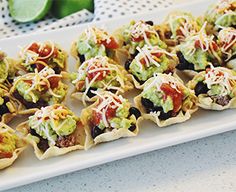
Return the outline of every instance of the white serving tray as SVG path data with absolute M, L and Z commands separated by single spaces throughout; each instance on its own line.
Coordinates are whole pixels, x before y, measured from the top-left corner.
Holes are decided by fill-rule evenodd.
M 165 128 L 159 128 L 153 123 L 146 121 L 142 123 L 140 133 L 137 137 L 121 139 L 113 142 L 101 144 L 87 151 L 76 151 L 63 156 L 53 158 L 41 161 L 37 160 L 30 146 L 11 167 L 0 172 L 0 190 L 3 190 L 34 182 L 67 173 L 105 163 L 154 150 L 181 143 L 236 129 L 236 115 L 235 110 L 229 110 L 221 112 L 198 110 L 190 120 L 184 123 L 175 125 Z M 7 52 L 9 56 L 16 57 L 19 50 L 18 46 L 23 46 L 32 41 L 42 41 L 51 40 L 58 43 L 69 52 L 71 43 L 88 24 L 85 24 L 49 32 L 27 35 L 0 40 L 0 49 Z M 156 23 L 160 23 L 171 10 L 182 10 L 189 11 L 196 15 L 202 14 L 207 9 L 205 8 L 215 0 L 207 1 L 202 0 L 197 2 L 182 5 L 169 9 L 164 9 L 159 11 L 126 17 L 119 18 L 90 24 L 91 25 L 102 26 L 111 31 L 124 24 L 128 23 L 131 19 L 140 20 L 152 20 Z M 66 104 L 79 116 L 82 104 L 70 99 Z M 70 68 L 72 71 L 76 61 L 70 57 Z M 130 93 L 129 97 L 132 98 L 134 93 Z M 18 123 L 14 122 L 15 126 Z

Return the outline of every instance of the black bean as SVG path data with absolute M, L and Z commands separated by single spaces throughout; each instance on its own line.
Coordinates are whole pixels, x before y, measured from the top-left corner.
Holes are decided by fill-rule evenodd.
M 145 98 L 141 98 L 141 102 L 142 104 L 145 108 L 147 113 L 154 112 L 160 112 L 159 119 L 161 120 L 165 120 L 173 116 L 174 115 L 173 111 L 170 111 L 166 113 L 164 112 L 162 107 L 158 106 L 154 106 L 154 104 L 150 100 Z
M 125 69 L 128 71 L 130 67 L 130 65 L 132 61 L 133 60 L 129 59 L 125 62 Z
M 2 98 L 4 99 L 4 103 L 6 103 L 10 101 L 9 97 L 5 96 Z
M 171 31 L 167 31 L 164 33 L 165 37 L 165 38 L 170 39 L 171 39 L 172 33 Z
M 10 101 L 9 97 L 5 96 L 3 98 L 4 102 L 3 103 L 0 107 L 0 116 L 1 116 L 7 113 L 11 113 L 10 112 L 6 104 L 6 103 Z
M 179 61 L 180 62 L 176 67 L 177 69 L 182 70 L 194 70 L 194 64 L 189 62 L 184 58 L 183 54 L 179 51 L 178 53 L 177 51 L 177 57 L 178 55 Z
M 135 124 L 131 124 L 131 127 L 130 125 L 129 130 L 133 132 L 134 130 L 135 132 L 136 126 Z
M 230 58 L 230 60 L 235 59 L 236 59 L 236 54 L 234 55 Z
M 8 108 L 6 105 L 7 104 L 2 104 L 0 107 L 0 116 L 5 115 L 3 114 L 9 113 L 9 109 Z
M 149 21 L 151 20 L 145 22 L 145 23 L 152 26 L 154 25 L 153 21 Z
M 90 98 L 94 97 L 96 94 L 92 93 L 92 91 L 96 91 L 98 89 L 96 88 L 91 87 L 91 89 L 90 87 L 87 93 L 87 96 Z
M 30 128 L 30 131 L 29 131 L 31 135 L 35 136 L 39 138 L 39 143 L 37 143 L 38 148 L 44 152 L 49 148 L 48 140 L 46 139 L 45 139 L 38 134 L 34 129 Z
M 151 110 L 153 112 L 163 111 L 163 108 L 158 106 L 154 106 Z
M 38 144 L 37 143 L 38 148 L 44 152 L 49 148 L 48 140 L 41 137 L 40 136 L 40 140 Z
M 228 60 L 228 55 L 224 53 L 223 52 L 221 57 L 225 65 L 227 58 Z
M 57 66 L 52 69 L 54 70 L 56 74 L 60 74 L 62 70 L 61 69 L 59 66 Z
M 135 54 L 131 54 L 129 59 L 132 61 L 139 53 L 140 52 L 136 49 L 134 53 Z
M 154 106 L 153 102 L 148 99 L 142 97 L 141 100 L 142 105 L 147 109 L 152 109 Z
M 115 89 L 109 89 L 107 90 L 115 94 L 117 93 L 117 90 Z
M 45 107 L 49 104 L 47 102 L 42 99 L 40 99 L 35 103 L 26 101 L 18 92 L 19 91 L 15 91 L 13 94 L 13 96 L 17 99 L 28 109 L 33 108 L 38 108 Z
M 133 60 L 139 53 L 140 52 L 136 49 L 134 54 L 131 56 L 133 56 Z
M 172 111 L 170 111 L 166 113 L 163 111 L 162 110 L 158 118 L 161 120 L 165 120 L 171 117 L 172 117 Z
M 135 107 L 131 107 L 129 110 L 129 114 L 132 115 L 134 115 L 136 118 L 137 119 L 141 116 L 141 112 L 139 111 L 140 110 Z
M 33 71 L 37 68 L 36 64 L 31 64 L 31 69 L 32 67 Z
M 81 65 L 85 60 L 85 56 L 78 53 L 78 56 L 80 60 Z
M 139 79 L 139 78 L 134 75 L 133 76 L 136 80 L 136 81 L 140 83 L 140 85 L 144 84 L 146 82 Z
M 104 131 L 104 130 L 101 129 L 97 126 L 96 126 L 92 128 L 91 131 L 91 135 L 94 140 L 98 135 L 99 135 L 105 132 Z
M 201 94 L 206 94 L 207 93 L 209 89 L 208 89 L 206 84 L 202 82 L 198 82 L 194 89 L 196 96 L 197 96 Z
M 167 113 L 164 112 L 162 107 L 156 106 L 154 106 L 151 110 L 150 108 L 150 112 L 160 112 L 160 114 L 158 118 L 161 120 L 165 120 L 172 116 L 172 115 L 171 111 Z
M 13 77 L 7 77 L 8 82 L 11 84 L 13 83 L 14 79 Z

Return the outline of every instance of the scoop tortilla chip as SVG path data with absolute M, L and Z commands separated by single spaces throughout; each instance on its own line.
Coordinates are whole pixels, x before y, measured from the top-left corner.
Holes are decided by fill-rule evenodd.
M 0 159 L 0 170 L 5 168 L 11 166 L 14 162 L 19 156 L 26 147 L 26 142 L 25 142 L 19 137 L 18 136 L 18 140 L 16 144 L 16 148 L 13 153 L 11 158 L 4 158 Z M 16 134 L 14 130 L 5 124 L 4 123 L 0 123 L 0 132 L 4 131 L 4 132 L 6 131 L 12 134 Z

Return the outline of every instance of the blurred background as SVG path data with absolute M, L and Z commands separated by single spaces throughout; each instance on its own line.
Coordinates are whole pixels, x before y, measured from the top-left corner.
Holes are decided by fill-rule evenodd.
M 52 30 L 88 22 L 123 16 L 137 13 L 157 10 L 161 8 L 166 8 L 171 6 L 175 4 L 187 0 L 118 0 L 120 1 L 112 0 L 39 0 L 35 1 L 29 0 L 0 0 L 0 38 L 4 38 L 26 33 L 39 31 L 44 30 Z

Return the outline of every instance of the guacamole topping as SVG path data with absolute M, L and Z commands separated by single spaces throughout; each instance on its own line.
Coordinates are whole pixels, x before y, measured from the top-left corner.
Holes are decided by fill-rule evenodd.
M 65 98 L 67 89 L 67 85 L 61 82 L 62 76 L 57 74 L 56 75 L 54 70 L 48 67 L 43 68 L 39 73 L 36 68 L 35 73 L 29 73 L 19 77 L 16 79 L 13 85 L 13 92 L 16 90 L 26 101 L 36 103 L 40 100 L 38 99 L 43 99 L 51 104 L 53 104 L 61 102 Z
M 107 57 L 100 56 L 96 56 L 96 57 L 90 59 L 86 61 L 79 67 L 78 72 L 76 75 L 72 75 L 72 78 L 74 78 L 72 82 L 76 87 L 77 91 L 85 93 L 83 95 L 83 102 L 85 102 L 86 95 L 90 88 L 94 88 L 102 90 L 110 90 L 110 89 L 123 92 L 123 89 L 125 85 L 125 82 L 127 79 L 121 70 L 119 65 L 118 65 L 110 59 Z
M 199 31 L 201 27 L 200 26 L 200 22 L 194 18 L 192 14 L 187 12 L 173 12 L 168 16 L 167 21 L 168 24 L 172 33 L 172 37 L 170 38 L 176 39 L 183 40 L 187 37 Z
M 13 153 L 17 147 L 17 141 L 18 139 L 16 135 L 11 133 L 12 132 L 8 132 L 10 131 L 6 129 L 1 127 L 0 134 L 0 159 L 5 158 L 11 158 L 13 154 Z
M 177 113 L 182 109 L 186 110 L 187 106 L 192 106 L 193 101 L 190 98 L 192 94 L 190 90 L 183 85 L 178 79 L 174 77 L 169 74 L 155 74 L 153 78 L 149 79 L 144 85 L 144 89 L 142 93 L 141 94 L 142 97 L 148 99 L 155 105 L 153 106 L 162 107 L 164 113 L 168 113 L 170 111 L 174 111 L 172 112 Z M 153 113 L 155 112 L 150 112 Z
M 227 61 L 233 57 L 235 54 L 236 56 L 236 29 L 229 27 L 228 28 L 224 28 L 219 32 L 218 39 L 222 53 L 223 53 L 227 56 L 226 61 Z
M 93 109 L 91 116 L 91 122 L 93 126 L 97 126 L 102 130 L 107 128 L 116 129 L 121 129 L 119 128 L 127 129 L 131 127 L 131 125 L 136 123 L 136 119 L 134 115 L 129 116 L 129 110 L 131 106 L 130 102 L 126 99 L 119 95 L 119 96 L 109 92 L 96 92 L 99 97 L 99 101 L 98 105 L 94 108 Z
M 67 57 L 66 56 L 61 49 L 57 47 L 54 43 L 53 43 L 49 41 L 48 42 L 42 43 L 38 42 L 34 42 L 30 44 L 21 50 L 20 55 L 22 62 L 21 64 L 24 66 L 27 71 L 32 72 L 36 69 L 35 68 L 39 71 L 43 69 L 43 68 L 47 66 L 54 69 L 58 71 L 58 73 L 65 68 L 66 62 Z
M 203 78 L 198 77 L 197 79 L 195 76 L 194 80 L 195 84 L 196 84 L 201 81 L 206 84 L 208 89 L 209 89 L 207 93 L 210 96 L 227 96 L 231 97 L 231 98 L 236 96 L 236 73 L 233 71 L 226 68 L 220 67 L 216 67 L 210 66 L 212 67 L 208 69 L 200 74 L 198 75 L 202 77 Z
M 219 0 L 216 4 L 212 5 L 208 10 L 205 15 L 205 19 L 210 23 L 217 25 L 219 27 L 226 27 L 235 26 L 236 24 L 236 1 L 234 0 Z
M 209 62 L 215 63 L 213 64 L 216 65 L 220 65 L 222 62 L 222 58 L 221 60 L 222 53 L 220 49 L 214 39 L 214 36 L 208 36 L 206 33 L 205 28 L 207 23 L 204 23 L 203 27 L 201 29 L 196 35 L 190 36 L 181 44 L 178 47 L 181 52 L 186 60 L 194 65 L 194 69 L 197 70 L 205 70 L 206 67 L 209 66 Z
M 49 107 L 44 107 L 37 111 L 34 115 L 29 117 L 29 124 L 30 128 L 35 130 L 37 134 L 41 136 L 43 138 L 48 140 L 50 146 L 52 146 L 56 144 L 56 140 L 60 137 L 67 136 L 73 133 L 77 126 L 77 122 L 79 119 L 67 108 L 61 105 L 55 104 L 57 105 L 47 106 Z
M 178 59 L 176 55 L 168 52 L 165 50 L 157 46 L 152 47 L 150 46 L 145 45 L 142 49 L 138 47 L 136 48 L 139 52 L 131 63 L 129 69 L 130 72 L 141 81 L 145 81 L 151 77 L 152 77 L 154 73 L 163 73 L 168 71 L 168 72 L 172 71 L 177 63 Z
M 117 49 L 119 46 L 117 42 L 114 37 L 110 36 L 107 32 L 101 29 L 94 27 L 89 27 L 81 34 L 77 42 L 77 49 L 79 54 L 85 56 L 85 60 L 86 60 L 99 55 L 100 56 L 108 56 L 108 50 L 111 49 Z
M 129 25 L 125 27 L 124 32 L 123 30 L 123 35 L 126 46 L 130 54 L 135 54 L 136 48 L 138 47 L 142 48 L 144 45 L 153 46 L 157 45 L 158 46 L 165 49 L 168 46 L 162 41 L 161 41 L 159 36 L 154 27 L 142 21 L 134 22 L 136 21 L 131 21 Z

